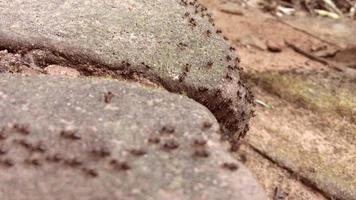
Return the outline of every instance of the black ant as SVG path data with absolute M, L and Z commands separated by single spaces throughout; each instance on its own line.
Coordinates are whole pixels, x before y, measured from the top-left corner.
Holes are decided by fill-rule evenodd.
M 190 18 L 189 21 L 189 22 L 193 27 L 197 26 L 196 20 L 194 18 Z
M 145 150 L 141 149 L 130 149 L 129 151 L 132 155 L 137 156 L 142 156 L 146 154 L 147 152 Z
M 114 159 L 110 161 L 110 165 L 111 165 L 117 170 L 122 171 L 126 171 L 131 169 L 131 166 L 126 162 L 124 161 L 122 162 Z
M 179 82 L 183 82 L 187 75 L 187 74 L 188 73 L 184 72 L 180 74 L 178 78 Z
M 178 142 L 175 140 L 169 140 L 165 142 L 162 147 L 163 147 L 163 149 L 168 151 L 173 150 L 178 148 L 179 146 Z
M 104 94 L 104 102 L 106 103 L 110 103 L 115 95 L 111 92 L 109 90 L 108 92 Z
M 234 163 L 223 163 L 222 166 L 222 168 L 232 171 L 236 171 L 238 169 L 238 165 Z
M 193 156 L 196 157 L 206 158 L 210 156 L 210 153 L 205 149 L 203 149 L 199 148 L 201 149 L 196 149 L 194 152 Z
M 211 37 L 212 33 L 210 30 L 207 30 L 206 33 L 208 37 Z
M 92 177 L 97 177 L 99 175 L 97 171 L 94 169 L 88 168 L 84 168 L 82 169 L 84 173 Z
M 80 140 L 81 138 L 81 137 L 77 131 L 73 130 L 62 130 L 60 133 L 61 136 L 68 139 L 76 140 Z

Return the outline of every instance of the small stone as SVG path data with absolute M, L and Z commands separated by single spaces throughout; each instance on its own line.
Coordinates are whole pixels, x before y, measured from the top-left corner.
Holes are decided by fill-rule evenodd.
M 22 74 L 28 75 L 32 75 L 41 74 L 41 72 L 38 68 L 28 67 L 24 65 L 22 65 L 17 68 L 19 68 L 19 72 Z
M 57 76 L 64 76 L 71 77 L 75 78 L 80 76 L 80 73 L 76 69 L 65 67 L 58 65 L 49 65 L 44 69 L 45 71 L 48 75 Z
M 267 49 L 271 52 L 277 53 L 282 51 L 284 44 L 282 42 L 278 42 L 270 40 L 269 39 L 266 43 Z

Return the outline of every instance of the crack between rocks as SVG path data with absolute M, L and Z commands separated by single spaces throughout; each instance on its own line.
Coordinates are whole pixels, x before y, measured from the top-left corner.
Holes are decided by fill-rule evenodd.
M 126 61 L 108 66 L 104 64 L 99 58 L 88 53 L 83 55 L 68 47 L 68 53 L 66 54 L 59 52 L 54 48 L 46 48 L 40 45 L 36 46 L 23 44 L 19 41 L 7 40 L 3 40 L 7 42 L 0 44 L 0 49 L 5 49 L 10 52 L 19 53 L 24 57 L 29 56 L 36 61 L 36 66 L 44 67 L 53 64 L 60 65 L 76 69 L 84 76 L 94 76 L 98 77 L 109 76 L 115 79 L 133 80 L 147 86 L 147 82 L 152 83 L 157 86 L 160 86 L 166 90 L 177 94 L 186 93 L 188 97 L 196 101 L 209 109 L 213 114 L 221 126 L 222 138 L 228 140 L 231 145 L 231 150 L 237 151 L 241 140 L 246 134 L 249 129 L 248 121 L 253 115 L 253 111 L 249 105 L 253 104 L 254 97 L 248 88 L 244 86 L 241 81 L 230 83 L 236 85 L 237 97 L 241 99 L 238 101 L 225 94 L 224 88 L 211 88 L 202 86 L 198 88 L 189 84 L 183 84 L 180 80 L 163 79 L 153 71 L 151 67 L 144 63 L 134 66 Z

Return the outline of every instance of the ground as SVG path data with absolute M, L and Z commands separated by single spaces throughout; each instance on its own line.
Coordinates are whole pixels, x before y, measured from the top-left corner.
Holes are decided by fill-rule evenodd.
M 341 49 L 348 45 L 347 50 L 340 50 L 340 55 L 354 55 L 352 46 L 356 44 L 351 33 L 354 27 L 354 23 L 347 20 L 341 21 L 331 21 L 327 19 L 311 18 L 302 20 L 295 17 L 283 18 L 278 18 L 253 6 L 243 6 L 242 1 L 201 0 L 210 10 L 217 26 L 232 45 L 236 48 L 257 99 L 256 116 L 252 121 L 251 130 L 236 157 L 246 161 L 246 165 L 253 171 L 263 185 L 271 199 L 278 199 L 276 192 L 277 188 L 285 194 L 280 199 L 355 199 L 355 190 L 356 184 L 355 169 L 352 164 L 356 161 L 356 150 L 354 141 L 356 136 L 355 116 L 356 100 L 355 87 L 356 71 L 349 62 L 355 59 L 341 59 L 345 62 L 335 62 L 336 56 L 326 57 L 320 60 L 310 55 L 315 51 L 321 54 L 326 53 L 318 49 L 326 49 L 330 52 L 334 49 Z M 337 24 L 351 27 L 340 34 L 339 29 L 329 29 L 327 34 L 322 34 L 325 28 L 325 23 L 327 28 Z M 297 50 L 301 50 L 312 53 L 305 54 Z

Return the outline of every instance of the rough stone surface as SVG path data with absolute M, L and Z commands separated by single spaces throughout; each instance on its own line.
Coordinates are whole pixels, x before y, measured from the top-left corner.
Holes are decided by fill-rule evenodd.
M 29 55 L 36 63 L 57 64 L 66 64 L 78 68 L 82 73 L 90 75 L 105 68 L 105 72 L 110 73 L 114 72 L 125 77 L 140 76 L 160 84 L 170 91 L 187 93 L 185 94 L 208 107 L 229 132 L 230 136 L 238 137 L 244 135 L 248 129 L 248 121 L 252 114 L 251 107 L 253 97 L 240 80 L 239 73 L 240 69 L 233 48 L 228 47 L 222 37 L 217 34 L 204 7 L 191 0 L 123 0 L 119 1 L 111 0 L 106 1 L 86 0 L 73 1 L 45 0 L 28 1 L 24 0 L 0 1 L 0 47 L 20 51 L 25 55 Z M 85 64 L 95 65 L 97 68 L 88 68 Z
M 0 199 L 32 200 L 39 199 L 74 199 L 83 200 L 112 199 L 215 199 L 266 200 L 264 193 L 246 168 L 231 157 L 219 141 L 219 126 L 215 118 L 206 108 L 186 97 L 168 93 L 160 89 L 145 87 L 131 83 L 100 79 L 69 79 L 61 77 L 39 76 L 28 76 L 1 74 L 0 79 Z

